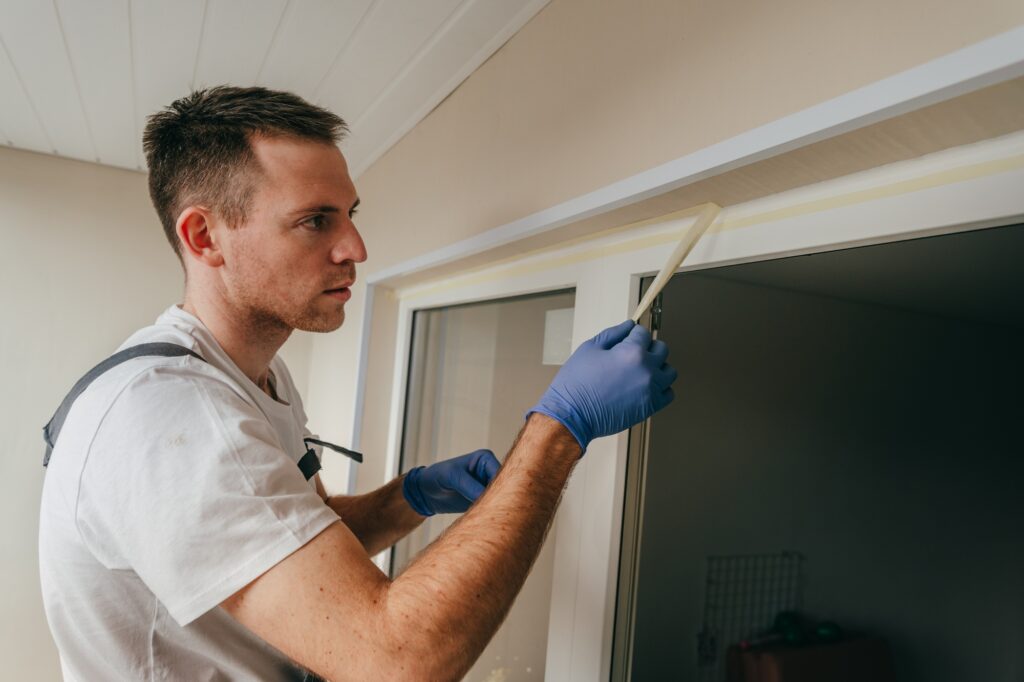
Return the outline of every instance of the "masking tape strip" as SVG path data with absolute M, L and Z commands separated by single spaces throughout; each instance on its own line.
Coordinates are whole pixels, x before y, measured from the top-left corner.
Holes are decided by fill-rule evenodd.
M 701 211 L 708 204 L 702 204 L 684 210 L 573 240 L 494 262 L 485 266 L 475 273 L 468 273 L 430 285 L 426 284 L 397 292 L 402 300 L 413 300 L 445 291 L 504 278 L 526 275 L 599 258 L 676 242 L 678 233 L 660 233 L 614 243 L 598 245 L 581 251 L 527 263 L 520 261 L 550 252 L 562 250 L 572 243 L 582 243 L 603 235 L 675 220 Z M 1024 167 L 1024 154 L 1008 157 L 935 172 L 910 179 L 796 204 L 777 209 L 734 218 L 724 218 L 710 227 L 707 233 L 716 233 L 857 204 L 992 175 Z
M 725 219 L 711 228 L 708 232 L 719 232 L 816 212 L 834 209 L 874 200 L 910 193 L 926 189 L 996 174 L 1024 166 L 1024 154 L 1001 159 L 983 162 L 945 170 L 906 180 L 889 183 L 884 185 L 793 205 L 736 219 Z

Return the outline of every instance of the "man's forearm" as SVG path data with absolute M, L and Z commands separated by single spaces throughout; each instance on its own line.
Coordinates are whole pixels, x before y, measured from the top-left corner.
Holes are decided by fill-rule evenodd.
M 398 477 L 382 487 L 369 493 L 353 496 L 330 496 L 326 502 L 338 515 L 360 541 L 370 556 L 388 548 L 417 527 L 425 518 L 414 511 L 406 501 L 402 493 L 402 477 Z
M 580 455 L 580 447 L 572 435 L 557 421 L 535 413 L 525 426 L 501 470 L 472 508 L 422 553 L 387 589 L 384 628 L 397 655 L 402 648 L 414 650 L 425 679 L 458 679 L 469 669 L 500 625 L 525 580 L 541 548 L 567 480 Z

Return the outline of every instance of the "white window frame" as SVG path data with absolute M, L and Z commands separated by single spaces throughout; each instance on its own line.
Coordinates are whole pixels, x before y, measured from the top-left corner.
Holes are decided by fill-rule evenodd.
M 701 239 L 680 270 L 686 271 L 1020 222 L 1024 213 L 1024 133 L 949 150 L 726 208 L 714 228 Z M 378 273 L 370 279 L 365 308 L 353 441 L 358 445 L 374 288 L 415 272 L 558 227 L 572 220 L 641 200 L 690 182 L 994 83 L 1024 75 L 1024 31 L 1022 27 L 666 165 L 475 238 Z M 489 268 L 395 291 L 399 300 L 385 477 L 398 475 L 412 319 L 416 310 L 571 288 L 576 291 L 573 343 L 575 347 L 604 327 L 628 318 L 638 298 L 640 278 L 657 273 L 689 219 L 666 218 L 561 249 L 552 249 Z M 628 434 L 595 440 L 576 469 L 558 512 L 552 593 L 546 673 L 547 680 L 609 680 L 610 672 Z
M 1024 133 L 954 150 L 724 209 L 721 227 L 701 240 L 680 271 L 692 270 L 1012 223 L 1024 215 L 1024 139 Z M 629 317 L 638 299 L 640 277 L 656 273 L 672 250 L 676 238 L 693 218 L 669 219 L 608 237 L 518 260 L 490 270 L 399 291 L 399 313 L 386 470 L 390 477 L 398 474 L 413 314 L 418 310 L 575 287 L 574 348 L 601 329 Z M 574 473 L 558 513 L 554 571 L 547 660 L 547 680 L 605 680 L 609 677 L 628 434 L 595 440 Z

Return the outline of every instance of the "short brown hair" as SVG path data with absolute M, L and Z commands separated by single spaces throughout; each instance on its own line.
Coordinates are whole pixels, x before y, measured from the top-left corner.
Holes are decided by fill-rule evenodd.
M 181 261 L 181 249 L 175 230 L 177 216 L 188 205 L 204 203 L 234 228 L 243 222 L 261 169 L 249 143 L 253 135 L 280 135 L 337 144 L 349 130 L 340 117 L 293 94 L 259 87 L 216 86 L 194 92 L 149 117 L 143 136 L 143 145 L 149 169 L 150 195 L 168 240 Z

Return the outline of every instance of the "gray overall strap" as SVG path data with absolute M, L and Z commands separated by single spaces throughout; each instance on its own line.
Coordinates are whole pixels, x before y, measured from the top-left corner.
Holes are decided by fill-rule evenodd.
M 47 467 L 61 429 L 74 401 L 95 379 L 110 369 L 128 360 L 143 356 L 156 356 L 173 357 L 189 355 L 205 362 L 204 358 L 193 351 L 178 344 L 162 342 L 153 342 L 130 347 L 116 353 L 91 369 L 77 382 L 65 398 L 51 419 L 43 429 L 46 448 L 42 466 Z M 321 469 L 321 462 L 312 448 L 308 448 L 306 454 L 296 463 L 307 481 Z M 327 442 L 307 437 L 304 441 L 311 441 L 345 454 L 362 463 L 362 454 Z
M 67 415 L 78 396 L 97 378 L 110 369 L 128 360 L 143 356 L 161 356 L 170 357 L 190 355 L 200 360 L 205 361 L 202 357 L 193 351 L 178 344 L 162 342 L 140 344 L 127 348 L 112 355 L 91 369 L 74 385 L 50 420 L 43 429 L 46 448 L 42 466 L 47 467 L 53 449 Z

